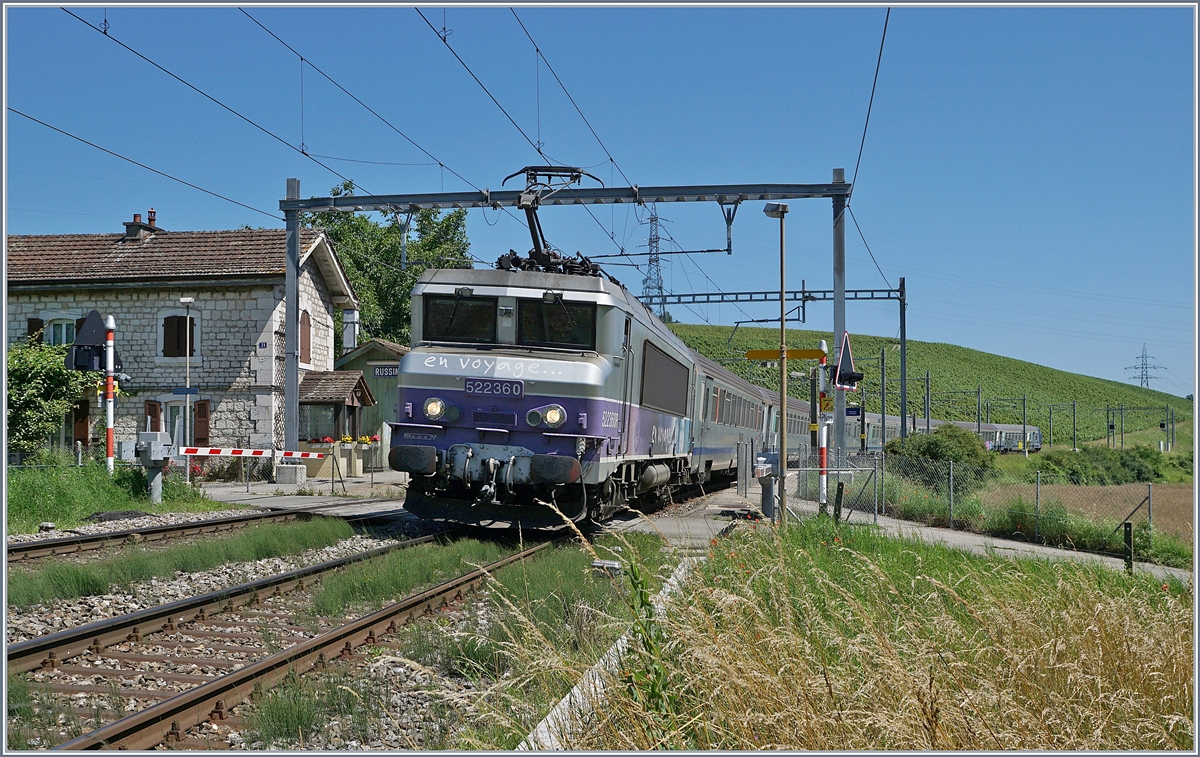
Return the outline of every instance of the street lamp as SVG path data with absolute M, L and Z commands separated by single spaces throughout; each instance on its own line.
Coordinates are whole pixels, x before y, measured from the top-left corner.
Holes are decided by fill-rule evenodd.
M 780 219 L 780 310 L 781 314 L 780 335 L 780 454 L 779 521 L 781 528 L 786 527 L 787 515 L 786 493 L 787 457 L 787 380 L 786 313 L 785 254 L 785 217 L 789 209 L 788 203 L 767 202 L 764 207 L 764 212 L 768 217 Z
M 190 341 L 191 329 L 190 308 L 196 301 L 191 297 L 180 297 L 179 302 L 185 306 L 185 409 L 183 418 L 184 428 L 183 442 L 185 446 L 189 446 L 190 422 L 190 360 L 191 346 Z M 190 456 L 185 456 L 185 482 L 190 483 Z

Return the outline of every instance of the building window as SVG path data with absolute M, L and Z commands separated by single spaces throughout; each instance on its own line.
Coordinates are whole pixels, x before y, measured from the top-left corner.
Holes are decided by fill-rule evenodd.
M 195 318 L 183 316 L 174 315 L 163 318 L 163 340 L 162 357 L 184 357 L 185 353 L 190 357 L 194 357 L 196 353 L 195 324 Z M 189 327 L 186 332 L 185 327 Z
M 300 325 L 300 362 L 308 364 L 312 363 L 311 356 L 311 319 L 307 310 L 301 312 Z
M 74 343 L 76 332 L 76 324 L 74 320 L 67 320 L 55 320 L 46 325 L 44 333 L 44 341 L 54 345 L 70 345 Z

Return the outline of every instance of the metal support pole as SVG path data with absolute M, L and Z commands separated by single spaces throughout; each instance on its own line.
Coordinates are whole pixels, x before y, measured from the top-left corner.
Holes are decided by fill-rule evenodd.
M 781 400 L 780 453 L 779 520 L 781 530 L 787 528 L 787 489 L 786 485 L 788 452 L 787 431 L 788 420 L 787 411 L 788 380 L 786 334 L 786 312 L 785 243 L 785 211 L 779 215 L 780 229 L 780 310 L 781 314 L 780 333 L 781 342 L 780 351 L 780 394 Z
M 1120 409 L 1120 428 L 1121 438 L 1120 447 L 1123 451 L 1124 447 L 1124 414 L 1125 408 L 1122 402 Z
M 949 463 L 949 487 L 948 500 L 949 504 L 948 509 L 949 528 L 954 529 L 953 513 L 954 495 L 953 459 Z
M 1153 485 L 1152 482 L 1148 484 L 1147 507 L 1148 513 L 1148 523 L 1150 528 L 1153 529 Z
M 906 353 L 906 297 L 905 278 L 901 277 L 899 281 L 900 323 L 900 401 L 901 409 L 899 415 L 901 421 L 900 426 L 901 438 L 907 437 L 904 420 L 907 414 Z
M 879 496 L 881 489 L 881 467 L 879 464 L 879 458 L 875 457 L 873 460 L 874 485 L 873 498 L 873 523 L 878 525 L 879 505 Z
M 1053 422 L 1053 418 L 1054 406 L 1050 404 L 1049 409 L 1049 446 L 1052 450 L 1054 437 L 1053 435 L 1054 427 Z
M 846 289 L 845 278 L 845 212 L 846 196 L 838 195 L 832 199 L 833 211 L 833 261 L 834 317 L 833 332 L 834 346 L 839 349 L 846 329 L 845 316 Z M 835 385 L 833 389 L 834 393 L 834 448 L 840 452 L 846 450 L 845 423 L 846 393 Z M 833 183 L 838 184 L 844 183 L 844 169 L 836 167 L 833 171 Z M 841 370 L 839 365 L 835 370 Z
M 1028 458 L 1028 448 L 1027 415 L 1027 394 L 1023 394 L 1022 399 L 1022 405 L 1023 409 L 1022 418 L 1022 445 L 1024 456 Z
M 286 237 L 285 302 L 284 307 L 285 331 L 285 382 L 284 405 L 284 449 L 294 450 L 298 448 L 299 405 L 298 401 L 299 391 L 299 265 L 300 245 L 299 238 L 300 224 L 299 211 L 288 209 L 285 213 Z M 299 199 L 300 187 L 299 179 L 288 178 L 287 183 L 287 199 Z
M 886 398 L 887 394 L 886 383 L 886 347 L 881 347 L 880 360 L 881 388 L 880 435 L 880 444 L 881 452 L 887 441 L 886 436 L 887 417 L 886 410 Z
M 192 330 L 190 314 L 190 304 L 186 304 L 185 309 L 185 388 L 190 391 L 185 396 L 185 406 L 183 416 L 183 440 L 185 445 L 190 445 L 192 441 L 191 436 L 192 430 L 191 426 L 190 363 L 191 349 L 190 337 Z M 190 471 L 191 465 L 190 456 L 185 456 L 185 482 L 190 484 Z
M 1078 451 L 1077 436 L 1077 400 L 1073 399 L 1072 402 L 1072 439 L 1073 437 L 1072 447 L 1073 451 Z
M 819 489 L 818 494 L 819 514 L 823 515 L 827 514 L 828 473 L 827 469 L 829 429 L 829 423 L 825 422 L 820 425 L 818 458 L 819 472 Z
M 414 213 L 406 213 L 404 222 L 400 224 L 401 232 L 401 270 L 407 270 L 407 236 L 409 227 Z M 399 219 L 397 213 L 397 222 Z
M 981 435 L 982 411 L 982 392 L 981 385 L 977 385 L 977 435 Z
M 990 399 L 986 401 L 986 422 L 991 424 L 990 401 Z
M 820 368 L 813 368 L 810 374 L 810 385 L 809 389 L 810 403 L 809 423 L 810 423 L 810 445 L 813 449 L 818 446 L 818 434 L 817 427 L 819 419 L 819 402 L 818 385 Z
M 110 314 L 106 319 L 105 366 L 106 446 L 106 468 L 111 477 L 114 473 L 115 466 L 114 443 L 114 422 L 115 400 L 114 390 L 115 364 L 115 318 Z
M 931 416 L 930 399 L 930 371 L 926 370 L 925 385 L 924 411 L 925 419 L 925 428 L 927 435 L 930 431 L 930 420 Z
M 1133 551 L 1133 537 L 1132 522 L 1126 520 L 1123 525 L 1124 527 L 1124 554 L 1126 570 L 1128 574 L 1132 575 L 1134 566 Z
M 1035 498 L 1035 531 L 1034 538 L 1036 542 L 1039 538 L 1040 522 L 1040 497 L 1041 475 L 1041 471 L 1036 471 Z

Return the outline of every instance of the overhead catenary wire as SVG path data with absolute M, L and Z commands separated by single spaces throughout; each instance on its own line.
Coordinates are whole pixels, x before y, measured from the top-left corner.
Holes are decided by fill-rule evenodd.
M 153 66 L 232 114 L 294 151 L 304 156 L 349 184 L 356 186 L 354 182 L 331 167 L 325 164 L 261 125 L 197 87 L 93 24 L 65 8 L 60 8 L 66 13 L 100 34 Z
M 8 105 L 7 110 L 66 136 L 159 175 L 225 201 L 283 222 L 283 218 L 267 211 L 262 210 L 207 189 L 162 171 L 106 148 L 34 117 L 12 107 Z
M 537 54 L 545 64 L 558 83 L 581 118 L 616 169 L 631 187 L 632 183 L 617 163 L 608 149 L 598 135 L 548 60 L 513 8 L 509 8 L 523 31 L 534 46 Z
M 879 74 L 888 24 L 890 17 L 890 7 L 888 7 L 885 16 L 885 22 L 883 28 L 875 72 L 862 136 L 857 160 L 851 183 L 852 191 L 855 183 L 861 162 L 873 101 Z M 848 205 L 851 198 L 847 198 Z
M 508 120 L 537 153 L 547 160 L 553 162 L 534 141 L 526 133 L 499 102 L 448 42 L 447 38 L 442 36 L 419 8 L 414 9 L 457 60 L 482 89 Z
M 238 10 L 265 32 L 312 68 L 334 86 L 374 116 L 389 128 L 419 151 L 428 157 L 443 171 L 447 171 L 477 191 L 482 191 L 482 189 L 449 166 L 397 127 L 390 121 L 368 105 L 294 48 L 244 9 Z M 527 228 L 527 223 L 504 208 L 503 213 Z

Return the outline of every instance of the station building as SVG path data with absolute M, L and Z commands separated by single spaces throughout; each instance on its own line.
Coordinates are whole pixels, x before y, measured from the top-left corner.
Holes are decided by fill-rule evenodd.
M 243 229 L 223 231 L 168 231 L 158 226 L 153 208 L 144 223 L 137 213 L 122 233 L 9 236 L 7 240 L 7 328 L 10 343 L 32 337 L 56 344 L 71 344 L 84 317 L 93 309 L 116 320 L 116 344 L 128 379 L 121 382 L 116 414 L 116 439 L 133 441 L 140 430 L 165 430 L 186 443 L 215 446 L 282 447 L 285 373 L 285 294 L 286 232 L 281 229 Z M 327 236 L 322 230 L 302 229 L 300 242 L 299 317 L 301 394 L 306 374 L 334 371 L 336 311 L 341 310 L 353 330 L 359 302 Z M 96 395 L 83 397 L 53 443 L 71 446 L 77 439 L 87 444 L 103 438 L 104 410 Z M 185 370 L 189 369 L 192 394 L 191 440 L 180 438 L 186 396 L 175 392 L 185 386 Z M 350 331 L 346 343 L 356 344 L 356 334 Z M 195 299 L 189 307 L 179 301 L 188 297 Z

